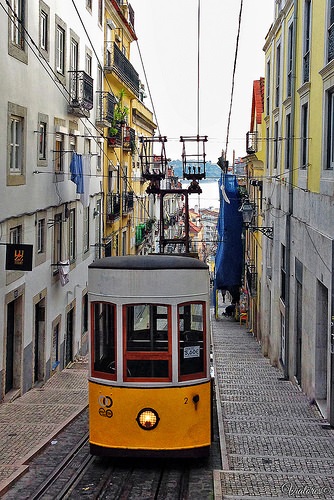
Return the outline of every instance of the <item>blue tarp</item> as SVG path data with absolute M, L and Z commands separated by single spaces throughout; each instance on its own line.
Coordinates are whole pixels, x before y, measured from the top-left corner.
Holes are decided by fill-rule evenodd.
M 242 224 L 243 226 L 242 214 L 239 210 L 240 206 L 240 198 L 236 176 L 229 174 L 222 174 L 219 184 L 220 198 L 220 212 L 217 226 L 218 238 L 218 243 L 215 264 L 215 290 L 226 290 L 230 291 L 233 297 L 238 292 L 242 282 L 243 251 L 242 236 Z

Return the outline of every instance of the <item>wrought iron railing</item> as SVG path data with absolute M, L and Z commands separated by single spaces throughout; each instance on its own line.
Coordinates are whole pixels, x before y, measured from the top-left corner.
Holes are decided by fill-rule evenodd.
M 130 62 L 127 58 L 119 48 L 115 42 L 108 41 L 106 42 L 105 59 L 105 70 L 115 72 L 130 89 L 134 92 L 137 97 L 139 96 L 139 75 Z
M 70 101 L 69 105 L 74 109 L 82 110 L 82 112 L 86 111 L 90 111 L 93 107 L 93 78 L 84 71 L 69 71 L 70 83 L 69 81 L 70 97 Z
M 255 297 L 257 294 L 257 279 L 258 273 L 257 273 L 255 264 L 253 262 L 249 262 L 247 263 L 246 264 L 246 277 L 247 287 L 249 291 L 250 296 Z
M 255 154 L 258 150 L 258 132 L 254 131 L 256 132 L 247 132 L 246 137 L 246 150 L 247 154 Z
M 101 91 L 97 91 L 96 94 L 97 98 L 96 121 L 106 126 L 111 125 L 114 115 L 114 109 L 116 101 L 114 96 L 109 92 Z
M 330 62 L 333 58 L 334 60 L 334 24 L 333 24 L 329 27 L 328 32 L 328 54 L 327 52 L 328 62 Z
M 106 203 L 106 208 L 107 220 L 108 222 L 112 222 L 116 219 L 120 217 L 121 205 L 121 200 L 120 193 L 109 193 L 107 194 Z

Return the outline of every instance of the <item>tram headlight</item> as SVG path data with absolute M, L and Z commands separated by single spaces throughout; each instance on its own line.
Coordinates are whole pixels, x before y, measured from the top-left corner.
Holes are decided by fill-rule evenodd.
M 158 424 L 160 419 L 158 414 L 154 409 L 150 408 L 143 408 L 138 414 L 136 420 L 138 424 L 142 429 L 147 430 L 151 430 L 157 427 Z

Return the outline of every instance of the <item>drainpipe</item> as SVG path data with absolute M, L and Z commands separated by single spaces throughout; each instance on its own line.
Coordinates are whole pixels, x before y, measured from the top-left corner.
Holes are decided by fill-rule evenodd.
M 294 153 L 295 111 L 296 71 L 296 55 L 297 33 L 298 5 L 298 0 L 294 0 L 293 38 L 292 59 L 292 65 L 291 98 L 291 137 L 289 138 L 290 146 L 289 177 L 288 192 L 288 212 L 286 220 L 286 272 L 285 295 L 285 355 L 283 360 L 284 364 L 284 378 L 289 379 L 290 326 L 291 290 L 291 245 L 291 220 L 293 213 L 294 192 L 293 189 L 293 177 L 294 167 L 293 169 Z

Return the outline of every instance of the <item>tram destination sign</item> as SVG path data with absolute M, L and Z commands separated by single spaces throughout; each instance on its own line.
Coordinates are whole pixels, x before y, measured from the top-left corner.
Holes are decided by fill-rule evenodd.
M 33 245 L 21 244 L 6 244 L 6 261 L 5 268 L 6 270 L 25 271 L 31 271 L 32 269 Z

